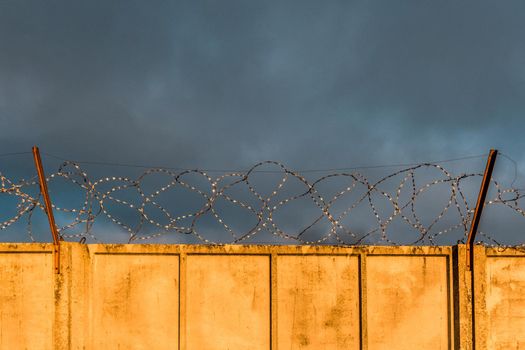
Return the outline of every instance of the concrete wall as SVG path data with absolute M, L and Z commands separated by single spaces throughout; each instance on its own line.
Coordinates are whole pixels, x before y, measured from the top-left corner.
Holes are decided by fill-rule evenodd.
M 473 284 L 470 272 L 466 271 L 465 247 L 377 247 L 247 246 L 157 245 L 83 245 L 75 243 L 61 243 L 61 274 L 54 274 L 52 244 L 0 244 L 0 349 L 346 349 L 473 349 L 473 338 L 477 349 L 519 349 L 525 347 L 525 254 L 515 250 L 499 251 L 476 246 Z

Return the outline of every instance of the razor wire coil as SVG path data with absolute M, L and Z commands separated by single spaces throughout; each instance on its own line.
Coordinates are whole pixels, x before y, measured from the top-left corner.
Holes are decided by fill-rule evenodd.
M 398 218 L 408 228 L 416 232 L 418 236 L 408 244 L 436 244 L 437 239 L 456 231 L 460 232 L 460 242 L 465 240 L 474 211 L 464 192 L 463 184 L 466 180 L 480 178 L 483 174 L 475 173 L 452 174 L 441 165 L 433 163 L 423 163 L 403 168 L 373 181 L 360 172 L 334 172 L 312 180 L 276 161 L 259 162 L 246 171 L 227 172 L 213 177 L 205 170 L 175 170 L 163 168 L 148 168 L 137 177 L 113 176 L 103 177 L 93 180 L 80 164 L 72 161 L 64 161 L 57 171 L 47 176 L 48 183 L 60 179 L 81 190 L 83 199 L 76 207 L 68 208 L 52 204 L 54 212 L 74 215 L 73 219 L 61 224 L 58 228 L 61 238 L 68 240 L 88 239 L 99 241 L 103 240 L 93 227 L 96 222 L 107 220 L 128 234 L 127 242 L 146 242 L 160 236 L 172 234 L 191 234 L 203 243 L 240 243 L 251 242 L 264 231 L 289 243 L 304 244 L 325 244 L 329 242 L 339 245 L 353 245 L 373 243 L 398 244 L 389 229 Z M 34 240 L 32 222 L 35 211 L 45 211 L 45 206 L 39 194 L 31 194 L 30 188 L 38 186 L 38 179 L 14 181 L 0 173 L 0 195 L 13 196 L 17 201 L 15 214 L 8 218 L 0 218 L 0 230 L 4 230 L 23 219 L 27 220 L 27 231 L 30 239 Z M 282 228 L 275 218 L 285 207 L 306 198 L 318 209 L 318 214 L 308 220 L 308 224 L 293 232 Z M 522 190 L 504 187 L 492 178 L 491 185 L 495 192 L 494 196 L 486 202 L 486 206 L 502 205 L 524 218 L 525 212 L 520 202 L 525 195 Z M 162 194 L 176 188 L 182 188 L 197 196 L 203 202 L 199 208 L 177 214 L 158 199 Z M 418 210 L 418 203 L 422 195 L 437 186 L 446 186 L 450 192 L 436 215 L 430 220 L 424 220 Z M 256 222 L 247 229 L 239 231 L 223 216 L 217 204 L 219 200 L 232 205 L 250 215 Z M 373 227 L 365 232 L 357 232 L 344 222 L 357 208 L 365 206 L 374 221 Z M 256 173 L 263 172 L 266 166 L 276 167 L 281 177 L 268 194 L 263 194 L 252 179 Z M 230 238 L 217 241 L 212 234 L 201 231 L 198 224 L 205 218 L 212 218 Z M 153 175 L 164 175 L 170 179 L 151 191 L 145 191 L 144 182 Z M 323 193 L 322 185 L 336 179 L 350 182 L 330 195 Z M 299 193 L 279 198 L 288 183 L 292 180 L 303 187 Z M 419 184 L 417 180 L 420 171 L 436 171 L 440 176 Z M 319 222 L 328 223 L 329 228 L 313 238 L 307 236 Z M 139 200 L 134 202 L 118 196 L 121 191 L 132 190 L 138 194 Z M 504 246 L 492 236 L 484 232 L 479 233 L 493 246 Z M 113 207 L 116 203 L 130 212 L 123 218 L 115 213 Z M 240 188 L 256 205 L 231 193 Z M 437 228 L 449 213 L 454 213 L 454 220 L 443 227 Z M 377 196 L 389 204 L 388 210 L 378 204 Z M 193 184 L 190 178 L 199 178 L 206 186 Z M 387 189 L 384 183 L 397 178 L 394 186 Z M 345 196 L 355 194 L 357 199 L 345 202 Z M 333 208 L 342 203 L 345 210 L 338 211 Z M 162 215 L 163 220 L 156 218 L 152 210 Z M 135 218 L 136 224 L 131 223 L 131 215 Z M 408 199 L 401 198 L 408 193 Z

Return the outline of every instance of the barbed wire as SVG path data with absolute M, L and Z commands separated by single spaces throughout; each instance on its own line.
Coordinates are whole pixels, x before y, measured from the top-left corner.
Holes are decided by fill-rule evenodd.
M 203 243 L 257 243 L 258 237 L 266 242 L 268 233 L 279 242 L 299 244 L 328 244 L 347 245 L 370 244 L 425 244 L 436 245 L 444 236 L 455 242 L 465 242 L 474 209 L 465 191 L 465 185 L 468 180 L 475 180 L 477 190 L 482 173 L 465 173 L 454 175 L 439 164 L 433 163 L 412 164 L 374 180 L 360 172 L 334 172 L 312 180 L 278 162 L 268 161 L 257 163 L 248 170 L 228 172 L 212 177 L 210 171 L 193 169 L 148 168 L 136 178 L 117 176 L 92 179 L 79 163 L 66 160 L 46 179 L 50 183 L 59 179 L 81 191 L 82 199 L 72 208 L 53 204 L 53 211 L 64 215 L 58 228 L 62 240 L 76 240 L 107 241 L 107 233 L 93 229 L 96 222 L 105 222 L 114 225 L 127 235 L 127 242 L 144 242 L 171 235 L 191 235 Z M 15 182 L 0 173 L 0 195 L 10 196 L 16 200 L 15 214 L 7 218 L 0 217 L 0 231 L 26 219 L 28 237 L 33 241 L 33 216 L 38 211 L 45 212 L 43 201 L 40 197 L 37 178 Z M 491 179 L 491 186 L 494 196 L 486 202 L 486 206 L 500 205 L 521 217 L 525 216 L 521 201 L 525 196 L 522 190 L 511 188 L 504 189 L 497 180 Z M 261 173 L 279 174 L 268 193 L 259 188 L 255 176 Z M 180 195 L 179 200 L 163 203 L 161 196 L 178 189 L 185 190 L 186 196 Z M 418 208 L 421 198 L 430 192 L 430 205 L 440 206 L 435 215 L 428 217 L 428 203 Z M 505 246 L 486 232 L 478 232 L 486 245 Z M 297 205 L 295 216 L 289 216 L 284 224 L 277 218 L 293 204 Z M 199 201 L 195 209 L 184 208 L 185 201 L 194 203 L 196 197 Z M 317 213 L 306 215 L 304 209 L 313 205 Z M 150 181 L 154 176 L 165 176 L 164 182 Z M 299 228 L 290 229 L 295 220 L 302 223 Z M 234 209 L 243 212 L 228 220 Z M 154 189 L 147 189 L 147 181 L 154 183 Z M 445 161 L 474 158 L 483 156 L 470 156 Z M 261 187 L 268 187 L 270 180 L 266 179 Z M 245 223 L 246 228 L 238 229 L 239 223 Z M 134 199 L 127 198 L 130 192 L 134 194 Z M 352 227 L 357 221 L 362 228 Z M 278 168 L 269 171 L 265 167 Z

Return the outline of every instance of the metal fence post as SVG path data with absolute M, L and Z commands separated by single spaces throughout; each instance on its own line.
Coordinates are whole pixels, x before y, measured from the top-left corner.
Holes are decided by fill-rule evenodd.
M 476 338 L 476 330 L 477 326 L 476 319 L 476 280 L 474 270 L 474 253 L 475 239 L 485 202 L 485 201 L 489 186 L 498 151 L 493 149 L 491 149 L 488 156 L 485 170 L 477 200 L 476 206 L 473 217 L 467 240 L 466 249 L 466 269 L 470 272 L 471 304 L 472 348 L 477 349 Z
M 477 202 L 474 214 L 468 236 L 467 241 L 466 250 L 467 248 L 467 270 L 471 272 L 472 268 L 474 259 L 473 258 L 473 248 L 475 243 L 475 239 L 477 232 L 479 223 L 490 183 L 490 181 L 492 174 L 498 151 L 491 148 L 488 158 L 483 178 L 478 196 Z
M 32 149 L 33 156 L 39 179 L 39 183 L 40 191 L 44 199 L 45 211 L 47 215 L 49 224 L 53 239 L 53 245 L 54 265 L 55 273 L 60 274 L 60 241 L 54 218 L 51 201 L 48 191 L 47 184 L 38 147 L 34 145 Z

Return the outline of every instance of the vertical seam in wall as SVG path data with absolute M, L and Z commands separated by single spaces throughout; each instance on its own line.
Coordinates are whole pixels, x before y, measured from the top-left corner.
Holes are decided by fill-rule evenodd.
M 67 266 L 68 280 L 68 293 L 67 316 L 68 338 L 68 349 L 72 349 L 72 291 L 74 278 L 73 274 L 76 272 L 75 269 L 76 266 L 73 266 L 73 246 L 68 246 L 67 252 L 68 250 L 67 258 L 68 262 Z M 61 265 L 62 267 L 62 262 Z
M 460 285 L 459 264 L 459 247 L 454 245 L 452 255 L 452 288 L 453 318 L 453 325 L 454 349 L 458 350 L 461 349 L 461 318 L 462 316 L 460 300 L 459 299 L 461 295 L 460 290 L 461 286 Z
M 66 293 L 64 293 L 64 280 L 63 276 L 64 272 L 62 269 L 59 274 L 55 273 L 54 268 L 52 277 L 54 282 L 53 285 L 53 302 L 54 310 L 53 329 L 52 334 L 53 338 L 52 345 L 55 349 L 63 348 L 63 344 L 61 336 L 61 330 L 62 332 L 64 327 L 63 322 L 63 318 L 61 314 L 63 312 L 62 308 L 64 303 L 64 298 L 66 297 Z M 59 264 L 63 261 L 62 255 L 65 254 L 65 249 L 60 250 L 60 256 L 58 254 Z M 55 259 L 55 253 L 53 253 L 53 259 Z
M 88 279 L 87 277 L 88 283 L 88 287 L 87 289 L 89 294 L 88 301 L 88 325 L 89 323 L 88 330 L 88 339 L 89 349 L 94 349 L 94 322 L 93 315 L 94 311 L 93 308 L 94 304 L 93 295 L 94 295 L 93 290 L 93 284 L 95 269 L 96 257 L 96 251 L 92 251 L 92 250 L 88 248 L 89 265 Z
M 475 251 L 474 246 L 470 253 L 472 261 L 470 271 L 466 272 L 470 274 L 470 281 L 471 303 L 471 326 L 472 348 L 474 350 L 478 348 L 476 332 L 476 305 L 477 300 L 475 282 L 476 284 L 476 278 L 475 274 L 477 269 L 474 265 L 475 261 Z
M 272 252 L 270 260 L 270 324 L 270 349 L 274 350 L 278 349 L 278 308 L 277 289 L 278 291 L 277 278 L 278 271 L 277 268 L 277 263 L 278 255 Z
M 358 278 L 359 282 L 359 320 L 360 342 L 360 350 L 368 350 L 368 339 L 367 316 L 367 292 L 366 269 L 366 260 L 367 256 L 366 253 L 361 253 L 358 258 L 359 258 Z
M 186 349 L 186 298 L 186 274 L 187 254 L 182 252 L 181 252 L 179 256 L 179 296 L 178 319 L 179 326 L 178 333 L 178 348 L 184 350 Z
M 476 246 L 476 258 L 473 264 L 475 273 L 473 277 L 473 288 L 472 292 L 474 296 L 473 299 L 473 314 L 476 321 L 476 333 L 475 333 L 477 349 L 487 349 L 486 300 L 486 252 L 484 246 Z
M 448 325 L 447 329 L 448 333 L 447 337 L 448 339 L 448 349 L 453 349 L 454 345 L 454 314 L 453 309 L 454 311 L 453 298 L 453 277 L 452 254 L 448 254 L 446 257 L 446 262 L 447 268 L 446 272 L 447 284 L 447 315 Z

